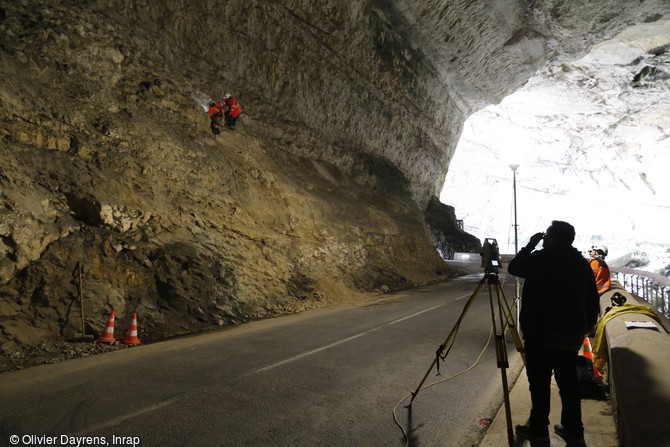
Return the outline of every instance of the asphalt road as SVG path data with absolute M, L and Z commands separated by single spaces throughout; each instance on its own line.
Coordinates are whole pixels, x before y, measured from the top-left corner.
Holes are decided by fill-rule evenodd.
M 0 375 L 0 445 L 102 445 L 181 446 L 405 446 L 405 438 L 393 420 L 393 409 L 400 400 L 418 385 L 434 358 L 436 348 L 445 340 L 479 282 L 480 274 L 351 306 L 347 305 L 247 324 L 240 327 L 148 345 L 142 345 L 105 354 Z M 477 366 L 467 373 L 420 392 L 410 410 L 401 405 L 396 409 L 399 422 L 409 431 L 411 446 L 477 446 L 483 434 L 480 418 L 492 418 L 502 403 L 502 384 L 492 341 Z M 487 290 L 476 297 L 460 328 L 453 348 L 441 368 L 441 377 L 430 374 L 427 384 L 470 367 L 486 344 L 492 324 Z M 507 344 L 511 362 L 510 383 L 516 379 L 520 366 L 513 344 Z M 512 282 L 504 288 L 508 298 L 513 295 Z

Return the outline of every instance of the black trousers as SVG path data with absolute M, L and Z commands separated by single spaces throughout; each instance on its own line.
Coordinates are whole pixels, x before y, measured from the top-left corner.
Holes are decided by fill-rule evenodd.
M 583 427 L 581 415 L 581 403 L 577 370 L 577 363 L 578 351 L 561 350 L 526 342 L 525 346 L 526 362 L 526 368 L 531 396 L 532 407 L 529 422 L 534 432 L 541 433 L 548 432 L 550 405 L 552 370 L 558 386 L 562 405 L 561 418 L 561 424 L 571 435 L 579 437 L 583 436 Z
M 236 126 L 239 115 L 235 117 L 234 117 L 227 112 L 226 113 L 225 117 L 226 121 L 226 126 L 230 128 L 235 128 Z

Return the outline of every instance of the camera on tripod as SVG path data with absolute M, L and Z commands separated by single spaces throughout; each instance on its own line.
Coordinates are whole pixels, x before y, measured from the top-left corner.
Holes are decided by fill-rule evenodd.
M 509 367 L 509 363 L 505 341 L 505 335 L 508 330 L 511 334 L 519 354 L 520 352 L 525 365 L 525 357 L 523 343 L 516 328 L 514 316 L 515 304 L 510 307 L 501 284 L 497 271 L 502 265 L 499 249 L 496 239 L 486 238 L 482 246 L 481 254 L 481 266 L 485 269 L 485 273 L 482 277 L 477 287 L 466 303 L 463 311 L 446 339 L 438 348 L 433 362 L 415 390 L 411 392 L 412 398 L 408 407 L 411 408 L 412 403 L 420 391 L 428 386 L 422 388 L 431 371 L 437 366 L 439 376 L 439 364 L 440 360 L 444 361 L 451 350 L 462 321 L 477 295 L 487 285 L 490 307 L 491 305 L 492 330 L 495 335 L 497 366 L 501 369 L 501 374 L 505 404 L 505 408 L 510 446 L 513 444 L 513 429 L 511 425 L 511 411 L 509 403 L 509 388 L 506 371 Z M 497 312 L 494 310 L 497 305 Z
M 486 238 L 482 246 L 481 257 L 481 267 L 484 268 L 486 273 L 493 272 L 497 272 L 497 270 L 502 265 L 500 256 L 499 249 L 496 239 L 490 238 Z

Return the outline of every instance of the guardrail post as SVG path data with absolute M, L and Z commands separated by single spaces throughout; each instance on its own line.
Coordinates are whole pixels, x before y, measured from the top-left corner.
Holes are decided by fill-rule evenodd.
M 613 276 L 626 291 L 643 299 L 666 318 L 670 318 L 670 278 L 654 273 L 625 268 L 611 268 Z
M 644 287 L 643 294 L 644 292 L 643 298 L 644 298 L 649 302 L 655 305 L 653 298 L 651 294 L 651 290 L 648 278 L 643 278 Z

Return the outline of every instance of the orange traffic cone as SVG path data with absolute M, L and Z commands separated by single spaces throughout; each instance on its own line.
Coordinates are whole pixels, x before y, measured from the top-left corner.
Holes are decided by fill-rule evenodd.
M 114 328 L 115 312 L 116 311 L 112 310 L 106 326 L 105 332 L 102 334 L 98 340 L 99 342 L 113 343 L 117 341 L 114 337 Z
M 594 360 L 594 356 L 593 354 L 591 345 L 588 337 L 585 337 L 583 344 L 583 355 L 588 358 L 593 362 Z M 598 379 L 602 379 L 603 377 L 594 364 L 593 367 L 593 371 L 594 377 Z
M 136 313 L 133 313 L 131 323 L 130 323 L 126 337 L 123 342 L 125 344 L 132 344 L 130 345 L 140 344 L 141 342 L 138 337 L 137 322 L 137 318 Z

